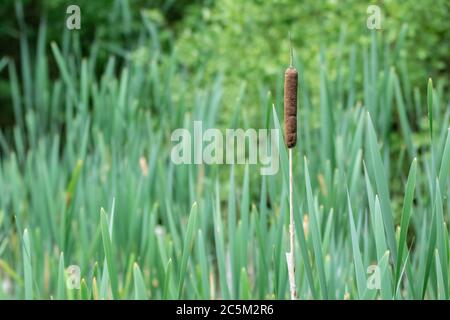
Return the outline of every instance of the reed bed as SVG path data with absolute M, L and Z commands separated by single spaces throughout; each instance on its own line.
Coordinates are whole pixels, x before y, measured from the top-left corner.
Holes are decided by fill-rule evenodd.
M 99 49 L 94 42 L 91 52 L 83 54 L 77 51 L 77 38 L 67 34 L 65 44 L 46 45 L 45 24 L 41 25 L 38 44 L 30 44 L 22 33 L 20 69 L 12 60 L 0 59 L 0 71 L 8 74 L 16 125 L 0 133 L 0 298 L 55 299 L 250 299 L 288 299 L 290 294 L 285 253 L 290 251 L 289 172 L 288 150 L 280 140 L 281 173 L 273 176 L 259 176 L 257 166 L 238 166 L 174 165 L 170 160 L 170 132 L 176 128 L 192 128 L 193 120 L 202 120 L 205 127 L 235 127 L 254 123 L 267 128 L 281 128 L 283 71 L 281 65 L 273 96 L 261 93 L 259 119 L 249 119 L 239 102 L 221 101 L 222 78 L 210 79 L 207 86 L 197 85 L 202 73 L 193 77 L 176 64 L 175 53 L 163 55 L 151 26 L 142 32 L 140 43 L 150 47 L 149 56 L 142 60 L 127 54 L 122 57 L 113 53 L 98 77 L 96 59 Z M 303 73 L 302 63 L 294 58 L 292 64 L 298 69 L 298 108 L 295 139 L 287 134 L 287 146 L 297 143 L 292 152 L 292 202 L 295 236 L 293 245 L 297 299 L 449 299 L 449 235 L 450 110 L 444 85 L 425 80 L 422 88 L 410 88 L 405 63 L 399 57 L 401 42 L 395 47 L 384 47 L 375 32 L 370 44 L 353 50 L 332 63 L 327 62 L 325 48 L 319 56 L 320 83 L 316 92 Z M 80 290 L 67 289 L 65 269 L 71 265 L 80 266 Z M 376 290 L 366 284 L 372 274 L 366 271 L 372 264 L 378 267 L 380 282 Z M 231 108 L 235 115 L 231 120 L 220 116 L 223 108 Z M 57 65 L 56 79 L 49 65 Z

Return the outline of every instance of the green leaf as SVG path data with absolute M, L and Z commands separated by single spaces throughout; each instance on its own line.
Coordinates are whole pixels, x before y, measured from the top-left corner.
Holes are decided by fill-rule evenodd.
M 401 219 L 400 228 L 400 235 L 398 245 L 398 253 L 396 265 L 396 283 L 398 283 L 399 279 L 401 264 L 402 266 L 403 253 L 407 247 L 406 240 L 409 223 L 412 212 L 412 208 L 416 181 L 417 163 L 416 157 L 412 162 L 409 172 L 404 199 Z
M 439 184 L 437 181 L 436 186 L 436 204 L 435 202 L 436 210 L 436 244 L 438 256 L 440 257 L 440 271 L 442 279 L 444 283 L 448 283 L 448 252 L 446 244 L 448 244 L 448 239 L 446 236 L 446 226 L 444 222 L 443 209 L 443 204 Z M 444 297 L 448 300 L 448 285 L 446 285 L 441 287 L 444 291 Z
M 86 282 L 84 278 L 82 278 L 80 284 L 80 296 L 81 300 L 89 300 L 90 298 L 89 290 Z
M 433 87 L 432 80 L 430 77 L 428 81 L 427 92 L 427 99 L 428 109 L 429 127 L 431 139 L 433 139 Z
M 440 194 L 441 193 L 437 192 L 435 198 L 435 206 L 433 209 L 433 213 L 431 223 L 431 228 L 428 239 L 428 243 L 424 243 L 424 247 L 428 244 L 426 251 L 422 252 L 425 263 L 425 270 L 423 276 L 422 283 L 422 287 L 421 298 L 423 299 L 425 296 L 431 270 L 432 263 L 434 259 L 433 259 L 436 242 L 436 231 L 437 233 L 436 226 L 436 203 L 443 203 L 440 199 Z
M 114 299 L 119 299 L 118 288 L 118 275 L 117 271 L 111 243 L 112 242 L 111 238 L 112 234 L 110 234 L 109 229 L 106 213 L 102 207 L 101 210 L 100 218 L 101 226 L 101 230 L 103 242 L 103 245 L 108 273 L 109 278 L 111 282 L 111 286 L 112 294 Z
M 51 46 L 51 47 L 53 54 L 55 58 L 63 79 L 68 89 L 69 96 L 73 99 L 73 102 L 77 103 L 77 96 L 76 91 L 74 85 L 73 77 L 71 77 L 66 64 L 65 60 L 60 51 L 56 43 L 52 41 Z
M 377 257 L 378 261 L 380 261 L 384 255 L 387 250 L 387 246 L 385 238 L 385 233 L 382 216 L 379 199 L 378 200 L 378 196 L 375 196 L 375 218 L 374 225 L 375 241 L 376 245 Z
M 450 127 L 447 131 L 447 136 L 442 158 L 439 174 L 440 188 L 443 193 L 444 191 L 444 196 L 447 192 L 447 187 L 448 177 L 450 170 Z
M 440 259 L 438 250 L 436 248 L 435 253 L 435 260 L 437 279 L 437 285 L 438 299 L 443 300 L 447 300 L 447 295 L 445 291 L 446 286 L 445 283 L 443 276 L 443 269 L 441 265 L 441 259 Z
M 205 299 L 209 299 L 210 297 L 209 278 L 209 270 L 206 256 L 207 252 L 202 231 L 200 228 L 198 231 L 198 246 L 197 244 L 198 259 L 200 267 L 200 272 L 201 282 L 203 297 Z
M 353 263 L 354 263 L 356 279 L 359 298 L 361 299 L 364 297 L 364 293 L 366 289 L 366 275 L 364 271 L 363 263 L 360 251 L 358 238 L 356 228 L 354 223 L 353 214 L 351 206 L 350 199 L 349 195 L 347 194 L 348 198 L 349 220 L 350 223 L 351 239 L 353 255 Z
M 244 268 L 241 269 L 240 280 L 240 299 L 248 300 L 251 296 L 251 292 L 249 284 L 249 281 L 246 269 Z
M 56 299 L 61 300 L 65 298 L 65 287 L 66 289 L 65 280 L 65 273 L 64 256 L 63 252 L 61 252 L 59 262 L 58 273 L 57 288 Z
M 383 255 L 381 259 L 379 260 L 379 264 L 381 275 L 381 298 L 385 300 L 391 300 L 393 297 L 392 293 L 391 278 L 391 274 L 389 266 L 389 251 L 386 251 Z
M 164 284 L 163 291 L 163 299 L 166 300 L 170 298 L 171 298 L 170 291 L 171 278 L 172 270 L 172 261 L 173 260 L 169 259 L 165 272 Z
M 23 255 L 24 278 L 25 290 L 25 300 L 29 300 L 33 299 L 33 278 L 31 260 L 31 248 L 29 234 L 27 229 L 25 229 L 23 235 L 22 255 Z
M 370 156 L 370 163 L 373 167 L 372 168 L 375 178 L 378 193 L 380 197 L 381 211 L 386 233 L 390 251 L 395 261 L 397 256 L 397 252 L 395 236 L 395 232 L 392 212 L 391 208 L 388 184 L 386 174 L 378 147 L 375 131 L 369 114 L 367 112 L 367 124 L 368 152 Z
M 406 144 L 406 146 L 410 156 L 411 157 L 415 156 L 416 152 L 413 142 L 412 137 L 411 129 L 409 123 L 410 123 L 407 117 L 407 114 L 399 82 L 398 77 L 394 74 L 395 95 L 397 108 L 400 120 L 400 124 L 402 131 L 403 138 Z
M 186 234 L 184 240 L 184 244 L 181 263 L 180 268 L 178 292 L 178 297 L 180 300 L 181 296 L 184 282 L 186 276 L 188 261 L 191 252 L 195 237 L 195 233 L 197 222 L 197 217 L 198 207 L 196 201 L 192 207 L 189 217 L 187 229 Z
M 146 291 L 146 287 L 145 283 L 144 278 L 137 263 L 135 263 L 133 267 L 134 290 L 135 296 L 134 294 L 135 300 L 147 300 L 148 296 Z
M 217 260 L 219 275 L 220 286 L 223 299 L 229 299 L 230 295 L 229 290 L 227 278 L 227 272 L 225 260 L 224 232 L 223 229 L 222 219 L 220 215 L 219 185 L 218 181 L 216 181 L 216 189 L 215 193 L 216 200 L 213 206 L 214 222 L 214 234 Z
M 322 297 L 326 300 L 328 297 L 327 285 L 326 280 L 324 263 L 322 253 L 322 243 L 320 231 L 317 214 L 314 203 L 311 186 L 307 161 L 305 157 L 304 162 L 304 166 L 306 187 L 307 197 L 308 210 L 310 219 L 310 225 L 311 235 L 314 253 L 319 273 L 319 282 L 321 287 Z

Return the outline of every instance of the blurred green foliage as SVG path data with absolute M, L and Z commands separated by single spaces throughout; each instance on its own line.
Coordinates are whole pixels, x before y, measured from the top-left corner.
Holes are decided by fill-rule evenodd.
M 12 57 L 15 61 L 19 60 L 20 35 L 24 28 L 29 40 L 35 42 L 39 25 L 42 19 L 47 20 L 47 42 L 55 41 L 64 43 L 66 11 L 67 5 L 74 4 L 80 5 L 82 17 L 82 29 L 78 31 L 82 55 L 87 55 L 93 43 L 99 44 L 98 61 L 99 73 L 110 53 L 145 60 L 153 49 L 139 41 L 140 32 L 145 28 L 151 33 L 158 34 L 163 50 L 169 52 L 174 41 L 179 63 L 191 75 L 202 69 L 205 80 L 219 73 L 224 75 L 224 99 L 229 102 L 225 111 L 226 116 L 232 116 L 232 111 L 241 95 L 245 96 L 246 112 L 256 113 L 262 99 L 267 99 L 267 91 L 274 91 L 275 83 L 281 81 L 282 73 L 289 60 L 289 49 L 288 32 L 291 32 L 297 61 L 312 91 L 317 93 L 319 80 L 319 54 L 322 48 L 326 54 L 326 62 L 329 67 L 336 67 L 342 58 L 349 58 L 353 45 L 368 45 L 370 36 L 366 23 L 368 16 L 367 9 L 370 4 L 376 4 L 381 8 L 382 29 L 378 31 L 379 38 L 392 47 L 403 25 L 407 25 L 404 47 L 400 55 L 403 66 L 397 67 L 409 70 L 410 87 L 424 89 L 423 79 L 430 77 L 446 79 L 443 83 L 447 86 L 450 67 L 450 25 L 448 0 L 424 1 L 407 0 L 403 1 L 393 0 L 366 2 L 354 0 L 303 1 L 289 0 L 262 1 L 202 0 L 183 1 L 165 0 L 115 0 L 111 1 L 25 0 L 4 0 L 0 9 L 0 42 L 3 56 Z M 5 124 L 5 117 L 9 117 L 9 89 L 7 85 L 7 74 L 4 70 L 0 72 L 0 103 L 3 109 L 0 125 Z M 17 2 L 23 5 L 23 20 L 17 13 Z M 346 75 L 349 71 L 345 64 L 340 72 Z M 363 56 L 357 55 L 357 65 L 361 65 Z M 361 84 L 363 79 L 356 74 L 356 82 Z M 337 73 L 329 75 L 330 79 L 336 78 Z M 280 97 L 281 93 L 274 92 L 275 96 Z
M 205 65 L 206 75 L 222 71 L 226 76 L 226 91 L 231 97 L 236 95 L 242 82 L 249 84 L 247 88 L 250 92 L 248 103 L 258 105 L 255 99 L 262 82 L 273 82 L 274 76 L 280 76 L 284 68 L 289 62 L 289 47 L 288 33 L 291 32 L 296 56 L 305 67 L 305 76 L 310 83 L 313 90 L 318 88 L 319 78 L 319 48 L 327 46 L 327 63 L 335 66 L 341 56 L 348 55 L 353 44 L 369 44 L 370 32 L 366 24 L 368 16 L 367 9 L 370 4 L 377 4 L 381 10 L 381 28 L 378 32 L 387 44 L 392 46 L 403 25 L 407 25 L 404 48 L 399 56 L 407 62 L 412 87 L 419 86 L 424 89 L 423 78 L 447 76 L 450 66 L 449 51 L 450 35 L 449 0 L 425 1 L 408 0 L 404 1 L 389 0 L 368 2 L 355 0 L 341 1 L 307 1 L 287 0 L 265 1 L 245 1 L 217 0 L 213 8 L 198 8 L 185 18 L 177 42 L 177 48 L 181 61 L 192 68 Z M 358 64 L 362 63 L 362 57 L 358 56 Z M 356 79 L 360 84 L 363 79 Z
M 210 0 L 136 0 L 131 1 L 123 0 L 2 0 L 0 7 L 0 58 L 7 57 L 19 63 L 20 57 L 20 35 L 26 35 L 28 41 L 36 43 L 40 24 L 45 20 L 47 45 L 52 41 L 63 43 L 63 49 L 69 46 L 69 32 L 79 37 L 79 52 L 83 56 L 87 56 L 94 45 L 98 45 L 97 71 L 98 75 L 111 53 L 121 56 L 127 55 L 129 51 L 134 51 L 138 45 L 141 32 L 145 29 L 143 21 L 151 22 L 155 28 L 158 27 L 158 37 L 162 40 L 167 39 L 162 44 L 167 46 L 172 36 L 173 26 L 183 19 L 188 9 L 194 5 L 199 6 L 209 4 Z M 0 126 L 10 125 L 12 120 L 7 68 L 0 68 Z M 68 32 L 66 25 L 66 20 L 69 16 L 66 11 L 69 5 L 79 5 L 81 14 L 81 29 Z M 50 61 L 52 65 L 54 71 L 54 61 Z

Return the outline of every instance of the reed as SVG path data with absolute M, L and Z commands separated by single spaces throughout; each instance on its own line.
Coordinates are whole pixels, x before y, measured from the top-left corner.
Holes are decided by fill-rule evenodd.
M 289 226 L 290 246 L 290 251 L 286 253 L 286 257 L 289 275 L 290 291 L 291 299 L 293 300 L 297 299 L 297 293 L 295 281 L 295 257 L 294 253 L 295 249 L 295 233 L 293 205 L 293 170 L 292 149 L 295 147 L 297 138 L 297 99 L 298 77 L 298 72 L 293 66 L 293 52 L 291 38 L 289 34 L 290 50 L 290 66 L 285 70 L 284 93 L 284 117 L 285 139 L 288 150 L 289 162 L 289 202 L 290 222 Z

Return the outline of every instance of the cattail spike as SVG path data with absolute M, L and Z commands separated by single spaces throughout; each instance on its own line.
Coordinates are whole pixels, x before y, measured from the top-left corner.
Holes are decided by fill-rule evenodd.
M 292 65 L 292 46 L 291 42 L 290 33 L 289 34 L 291 50 L 291 65 L 287 68 L 285 72 L 284 93 L 284 118 L 285 136 L 286 144 L 288 148 L 292 148 L 296 145 L 297 135 L 297 98 L 298 78 L 298 74 L 296 69 Z

